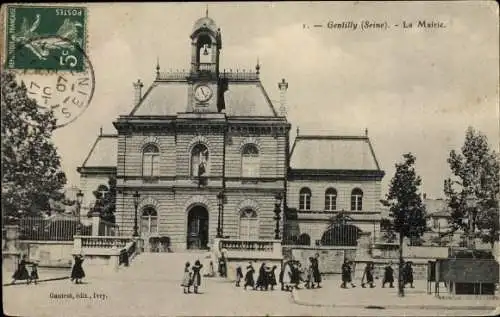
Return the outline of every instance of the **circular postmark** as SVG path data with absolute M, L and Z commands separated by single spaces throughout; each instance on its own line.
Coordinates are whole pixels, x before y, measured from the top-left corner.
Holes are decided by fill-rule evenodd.
M 92 64 L 82 48 L 76 43 L 58 36 L 43 36 L 16 43 L 16 57 L 23 60 L 24 69 L 13 69 L 19 81 L 23 81 L 27 89 L 28 96 L 36 100 L 39 107 L 44 110 L 52 110 L 57 121 L 56 128 L 61 128 L 75 121 L 89 106 L 94 93 L 95 83 L 95 78 Z

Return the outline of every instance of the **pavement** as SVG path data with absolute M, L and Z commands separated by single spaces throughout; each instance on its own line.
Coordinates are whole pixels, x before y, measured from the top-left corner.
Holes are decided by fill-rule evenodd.
M 39 267 L 38 270 L 39 280 L 38 278 L 37 283 L 41 283 L 59 280 L 69 279 L 71 271 L 71 268 L 51 268 Z M 15 285 L 11 285 L 13 272 L 2 267 L 2 286 L 14 286 L 20 284 L 26 284 L 26 281 L 16 281 Z M 32 272 L 30 268 L 28 268 L 28 272 Z
M 454 306 L 434 306 L 433 296 L 425 294 L 425 283 L 410 291 L 404 299 L 397 298 L 396 289 L 385 289 L 381 291 L 380 287 L 372 289 L 340 289 L 338 281 L 333 280 L 325 281 L 323 288 L 316 290 L 299 290 L 294 292 L 245 290 L 222 278 L 206 278 L 202 279 L 201 294 L 183 294 L 180 284 L 183 265 L 188 259 L 192 264 L 200 255 L 142 254 L 126 268 L 121 268 L 118 272 L 95 274 L 89 269 L 83 284 L 75 284 L 67 280 L 54 280 L 34 285 L 14 285 L 3 288 L 3 308 L 6 314 L 22 316 L 189 316 L 350 316 L 467 316 L 487 316 L 492 310 L 482 302 L 470 302 L 466 305 L 453 301 Z M 470 307 L 477 308 L 471 313 Z
M 322 288 L 318 289 L 307 289 L 293 290 L 292 297 L 295 303 L 299 305 L 321 307 L 332 307 L 378 309 L 392 309 L 439 310 L 458 310 L 491 311 L 497 309 L 500 305 L 500 299 L 489 297 L 485 298 L 477 297 L 460 297 L 459 299 L 443 298 L 439 298 L 426 292 L 426 281 L 415 281 L 414 288 L 405 288 L 405 296 L 399 298 L 397 288 L 381 288 L 379 284 L 374 288 L 363 288 L 358 284 L 355 289 L 350 287 L 347 289 L 340 288 L 341 280 L 328 280 L 322 283 Z

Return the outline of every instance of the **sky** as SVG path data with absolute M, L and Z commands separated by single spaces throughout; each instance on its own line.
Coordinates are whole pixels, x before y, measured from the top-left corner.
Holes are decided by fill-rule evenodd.
M 258 58 L 261 65 L 261 81 L 278 109 L 279 92 L 277 83 L 284 77 L 289 84 L 287 99 L 288 120 L 292 123 L 291 140 L 296 136 L 296 128 L 300 127 L 301 134 L 363 135 L 366 128 L 381 167 L 386 172 L 381 193 L 385 194 L 395 170 L 394 164 L 402 159 L 403 153 L 412 152 L 417 156 L 416 169 L 423 181 L 421 191 L 432 197 L 442 197 L 443 181 L 450 173 L 446 160 L 451 149 L 461 149 L 468 125 L 485 133 L 493 150 L 499 151 L 499 51 L 498 8 L 495 2 L 463 2 L 377 3 L 337 2 L 323 3 L 304 2 L 296 3 L 208 3 L 209 16 L 215 20 L 222 32 L 221 68 L 254 69 Z M 154 80 L 157 57 L 162 71 L 173 69 L 188 69 L 190 61 L 190 35 L 195 20 L 205 15 L 206 5 L 201 3 L 101 3 L 88 5 L 88 54 L 95 71 L 95 94 L 87 110 L 73 123 L 55 131 L 54 141 L 62 158 L 62 164 L 70 185 L 79 185 L 79 177 L 76 168 L 81 165 L 102 127 L 105 133 L 116 133 L 112 123 L 119 115 L 127 114 L 133 109 L 133 81 L 141 79 L 147 88 Z M 357 29 L 313 28 L 314 23 L 326 25 L 328 21 L 357 23 Z M 359 29 L 362 20 L 387 23 L 388 29 Z M 415 27 L 418 20 L 442 22 L 446 28 L 426 29 Z M 401 29 L 402 21 L 413 22 L 413 28 Z

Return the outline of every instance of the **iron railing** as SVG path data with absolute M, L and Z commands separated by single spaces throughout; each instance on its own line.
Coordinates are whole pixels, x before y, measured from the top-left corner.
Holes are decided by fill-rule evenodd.
M 51 218 L 35 217 L 26 217 L 19 220 L 20 240 L 33 240 L 56 241 L 73 241 L 73 236 L 77 234 L 80 229 L 80 235 L 90 235 L 92 230 L 90 226 L 86 226 L 82 224 L 79 228 L 79 217 L 55 217 Z

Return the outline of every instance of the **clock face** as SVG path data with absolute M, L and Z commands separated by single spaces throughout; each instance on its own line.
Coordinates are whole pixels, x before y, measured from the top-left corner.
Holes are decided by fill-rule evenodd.
M 201 86 L 197 86 L 195 90 L 195 98 L 199 101 L 204 102 L 210 99 L 212 95 L 212 91 L 211 88 L 205 85 L 199 85 Z

